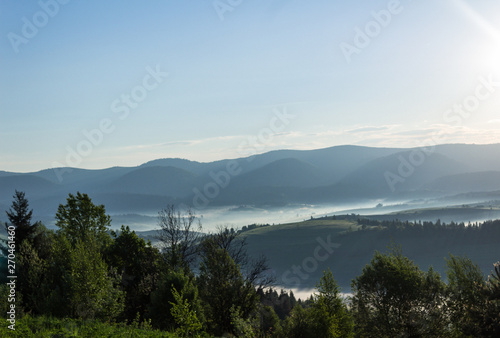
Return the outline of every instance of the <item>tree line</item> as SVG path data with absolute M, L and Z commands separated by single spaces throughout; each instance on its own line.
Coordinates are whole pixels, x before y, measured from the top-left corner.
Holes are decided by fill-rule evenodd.
M 237 336 L 246 337 L 453 337 L 500 337 L 500 263 L 496 263 L 491 275 L 486 281 L 478 266 L 468 258 L 451 256 L 447 260 L 447 283 L 431 268 L 424 272 L 402 253 L 400 247 L 392 246 L 387 253 L 375 252 L 372 259 L 352 282 L 350 297 L 344 297 L 331 271 L 327 269 L 316 285 L 316 292 L 307 300 L 297 300 L 292 293 L 273 289 L 274 281 L 265 257 L 249 257 L 244 234 L 222 226 L 214 234 L 204 234 L 197 217 L 191 210 L 181 211 L 171 205 L 160 211 L 158 217 L 160 229 L 158 233 L 159 247 L 141 238 L 127 226 L 122 226 L 120 231 L 111 231 L 111 219 L 104 206 L 94 204 L 88 194 L 70 194 L 65 204 L 59 205 L 56 215 L 56 230 L 49 230 L 41 223 L 32 221 L 32 211 L 23 192 L 16 191 L 12 205 L 7 214 L 10 224 L 14 226 L 17 251 L 17 308 L 20 316 L 82 319 L 139 326 L 147 330 L 161 330 L 180 337 Z M 2 280 L 0 306 L 4 317 L 7 311 L 7 286 Z M 485 226 L 497 231 L 500 224 L 493 222 Z M 6 257 L 7 247 L 3 246 L 2 251 Z

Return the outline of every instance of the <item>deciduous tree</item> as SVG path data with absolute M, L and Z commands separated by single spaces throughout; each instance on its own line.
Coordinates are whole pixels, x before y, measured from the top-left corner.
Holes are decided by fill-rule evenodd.
M 208 250 L 204 250 L 204 255 L 200 267 L 200 274 L 198 280 L 200 295 L 207 307 L 207 316 L 211 324 L 212 332 L 217 335 L 221 335 L 227 333 L 235 334 L 235 328 L 232 322 L 231 309 L 238 311 L 239 315 L 243 320 L 247 319 L 256 308 L 258 297 L 252 284 L 248 281 L 244 279 L 238 267 L 230 256 L 226 250 L 216 247 L 212 247 Z
M 139 320 L 143 320 L 145 312 L 149 304 L 151 292 L 157 287 L 158 282 L 163 265 L 163 261 L 159 250 L 148 242 L 141 238 L 127 226 L 122 226 L 119 233 L 112 231 L 113 241 L 106 251 L 105 259 L 111 267 L 115 268 L 121 277 L 120 287 L 126 292 L 124 318 L 130 321 L 137 319 L 137 315 L 139 315 Z
M 400 248 L 393 248 L 389 254 L 376 253 L 370 263 L 363 268 L 362 274 L 354 279 L 352 283 L 353 296 L 352 301 L 353 312 L 356 324 L 355 329 L 357 335 L 375 337 L 418 336 L 444 336 L 447 325 L 444 307 L 443 284 L 438 276 L 432 269 L 427 273 L 422 272 L 412 261 L 403 255 Z
M 483 291 L 486 286 L 484 278 L 479 266 L 466 257 L 459 257 L 450 255 L 450 258 L 446 260 L 448 284 L 447 290 L 448 298 L 448 306 L 450 311 L 451 321 L 456 329 L 464 335 L 479 336 L 481 331 L 483 313 L 487 297 Z
M 67 237 L 71 244 L 75 246 L 78 241 L 85 242 L 93 237 L 102 251 L 106 246 L 110 244 L 111 239 L 108 232 L 111 225 L 111 217 L 106 214 L 104 205 L 95 205 L 87 194 L 77 192 L 77 196 L 70 194 L 65 205 L 60 204 L 56 214 L 56 225 L 59 229 L 60 233 Z
M 201 231 L 202 229 L 201 224 L 192 210 L 188 208 L 183 215 L 181 211 L 176 209 L 174 205 L 168 205 L 165 209 L 161 210 L 158 215 L 158 224 L 160 228 L 157 237 L 163 245 L 163 250 L 165 254 L 167 264 L 170 269 L 175 270 L 181 268 L 185 270 L 189 269 L 191 265 L 197 257 L 200 241 L 202 237 Z

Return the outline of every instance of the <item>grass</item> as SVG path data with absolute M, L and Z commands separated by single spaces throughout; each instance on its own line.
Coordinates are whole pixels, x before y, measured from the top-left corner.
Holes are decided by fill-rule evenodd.
M 9 329 L 7 326 L 10 325 L 4 318 L 0 327 L 0 337 L 34 337 L 38 338 L 51 337 L 177 337 L 172 333 L 162 331 L 142 328 L 120 324 L 105 323 L 95 320 L 68 319 L 70 318 L 59 319 L 42 316 L 38 317 L 24 316 L 23 318 L 16 320 L 15 331 Z

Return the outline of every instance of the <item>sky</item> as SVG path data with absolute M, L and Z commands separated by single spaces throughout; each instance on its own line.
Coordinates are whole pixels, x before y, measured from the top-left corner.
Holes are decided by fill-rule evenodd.
M 145 2 L 125 0 L 45 0 L 35 1 L 1 0 L 0 5 L 0 170 L 23 172 L 66 166 L 94 169 L 116 166 L 134 166 L 158 158 L 184 158 L 203 162 L 238 157 L 280 149 L 314 149 L 347 144 L 380 147 L 410 147 L 447 143 L 500 143 L 500 2 L 492 0 L 397 1 L 271 0 L 152 0 Z

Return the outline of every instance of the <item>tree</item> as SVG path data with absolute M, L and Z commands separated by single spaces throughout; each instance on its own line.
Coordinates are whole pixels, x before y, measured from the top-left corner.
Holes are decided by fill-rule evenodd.
M 78 191 L 76 196 L 70 194 L 65 205 L 60 204 L 56 214 L 56 225 L 59 229 L 60 233 L 67 237 L 71 244 L 75 246 L 78 241 L 85 242 L 91 238 L 95 238 L 97 244 L 102 251 L 111 241 L 108 231 L 111 225 L 111 220 L 110 216 L 106 214 L 104 205 L 95 205 L 87 194 L 82 194 Z
M 261 306 L 260 311 L 260 320 L 261 324 L 260 327 L 260 331 L 262 336 L 272 336 L 274 337 L 282 335 L 282 329 L 279 318 L 272 306 Z
M 248 281 L 244 279 L 238 267 L 226 250 L 212 246 L 209 251 L 205 249 L 203 259 L 200 265 L 200 274 L 198 280 L 200 295 L 207 307 L 207 313 L 208 321 L 211 325 L 212 333 L 216 335 L 220 335 L 227 333 L 236 334 L 231 311 L 237 311 L 239 315 L 243 320 L 247 319 L 256 308 L 258 297 L 252 284 Z
M 151 292 L 157 287 L 163 262 L 159 250 L 151 245 L 151 242 L 147 242 L 142 238 L 138 237 L 134 230 L 132 232 L 128 226 L 122 226 L 119 234 L 113 231 L 110 232 L 114 239 L 106 251 L 105 259 L 111 267 L 116 268 L 121 278 L 121 287 L 126 293 L 124 315 L 125 319 L 132 321 L 139 315 L 139 320 L 142 320 L 149 304 Z
M 54 249 L 54 258 L 50 268 L 52 292 L 48 299 L 49 313 L 59 317 L 70 317 L 74 318 L 111 320 L 117 318 L 123 310 L 124 304 L 124 294 L 118 286 L 119 279 L 117 274 L 109 270 L 103 258 L 95 238 L 90 237 L 86 242 L 79 240 L 73 245 L 62 233 L 57 233 Z
M 200 323 L 204 323 L 204 316 L 200 299 L 198 295 L 198 289 L 194 283 L 194 276 L 185 273 L 182 269 L 175 271 L 170 271 L 163 274 L 156 289 L 151 293 L 151 303 L 148 310 L 148 315 L 152 320 L 152 324 L 156 327 L 165 330 L 174 330 L 185 324 L 180 322 L 172 313 L 173 304 L 177 304 L 182 307 L 189 303 L 189 311 L 194 311 Z M 174 290 L 179 290 L 182 295 L 182 305 L 177 302 Z M 186 310 L 186 308 L 178 308 L 176 311 Z
M 32 223 L 33 210 L 29 210 L 29 203 L 25 196 L 25 193 L 16 190 L 11 208 L 6 213 L 10 222 L 15 228 L 15 234 L 14 239 L 16 244 L 17 258 L 17 272 L 18 276 L 17 285 L 17 293 L 23 296 L 17 298 L 23 300 L 17 303 L 23 306 L 25 312 L 32 313 L 40 313 L 43 301 L 42 283 L 44 274 L 46 269 L 46 263 L 44 259 L 50 249 L 46 237 L 46 228 L 39 222 Z
M 297 301 L 296 300 L 292 291 L 289 293 L 282 289 L 279 294 L 276 290 L 271 287 L 265 290 L 261 289 L 256 290 L 260 298 L 260 303 L 265 306 L 271 306 L 274 310 L 277 315 L 281 320 L 285 320 L 289 316 L 292 309 Z
M 233 229 L 230 229 L 226 226 L 219 226 L 216 232 L 207 236 L 203 241 L 201 248 L 203 252 L 210 252 L 217 248 L 225 250 L 234 262 L 240 269 L 246 280 L 257 288 L 257 290 L 261 290 L 273 284 L 275 280 L 273 275 L 268 274 L 269 268 L 267 258 L 263 255 L 253 260 L 248 254 L 246 248 L 247 246 L 246 237 L 241 235 Z
M 187 209 L 184 215 L 172 205 L 167 205 L 167 207 L 160 211 L 158 215 L 158 224 L 161 228 L 158 233 L 157 238 L 163 243 L 167 264 L 170 269 L 175 270 L 181 268 L 185 270 L 190 268 L 190 266 L 194 261 L 198 253 L 198 249 L 202 235 L 201 234 L 202 229 L 201 224 L 191 209 Z
M 48 266 L 47 261 L 40 258 L 37 252 L 30 243 L 29 241 L 23 241 L 18 248 L 18 255 L 17 262 L 18 272 L 17 287 L 18 291 L 22 296 L 22 304 L 24 312 L 28 313 L 41 314 L 45 307 L 45 298 L 50 292 L 45 283 Z
M 31 221 L 33 213 L 33 210 L 29 210 L 29 202 L 25 197 L 25 193 L 16 190 L 15 193 L 11 208 L 9 211 L 5 211 L 11 224 L 16 228 L 15 232 L 15 236 L 16 242 L 18 246 L 26 239 L 32 241 L 35 233 L 39 225 L 38 222 L 32 224 Z
M 110 236 L 107 232 L 110 226 L 110 216 L 106 215 L 104 205 L 95 206 L 89 196 L 78 192 L 76 196 L 69 194 L 66 205 L 60 205 L 56 215 L 56 224 L 59 228 L 56 234 L 54 242 L 54 251 L 50 269 L 52 290 L 49 302 L 51 313 L 57 316 L 66 316 L 86 318 L 113 319 L 122 314 L 124 303 L 124 295 L 118 286 L 120 279 L 115 269 L 109 269 L 104 259 L 103 254 L 112 241 Z
M 285 336 L 292 338 L 301 338 L 314 337 L 315 335 L 313 322 L 312 324 L 309 310 L 304 309 L 299 303 L 292 310 L 289 317 L 285 320 Z
M 76 317 L 87 319 L 99 318 L 108 320 L 118 317 L 123 310 L 123 292 L 116 286 L 118 279 L 109 274 L 107 266 L 101 256 L 98 248 L 95 243 L 85 243 L 78 241 L 69 258 L 70 262 L 70 269 L 66 275 L 66 282 L 69 286 L 70 296 L 70 309 L 72 314 Z
M 483 275 L 478 265 L 474 263 L 467 257 L 457 257 L 450 254 L 450 258 L 446 260 L 448 284 L 447 291 L 449 300 L 448 304 L 450 311 L 451 321 L 458 331 L 466 335 L 479 336 L 482 329 L 481 320 L 486 302 L 486 295 L 482 291 L 486 286 Z
M 176 334 L 180 337 L 195 337 L 200 336 L 201 331 L 203 326 L 198 313 L 197 315 L 196 307 L 191 304 L 188 299 L 184 297 L 184 289 L 180 293 L 172 286 L 172 294 L 174 297 L 175 302 L 170 302 L 171 306 L 172 306 L 170 311 L 177 325 Z
M 500 337 L 500 262 L 494 263 L 494 270 L 489 277 L 485 287 L 484 292 L 487 298 L 485 309 L 485 313 L 481 335 L 488 337 Z
M 323 337 L 353 337 L 353 319 L 348 310 L 341 297 L 340 289 L 333 276 L 332 272 L 329 270 L 324 271 L 322 276 L 316 287 L 318 293 L 314 294 L 314 298 L 311 310 L 311 314 L 315 323 L 314 327 L 315 335 Z
M 443 336 L 448 324 L 443 310 L 444 302 L 444 285 L 437 274 L 431 269 L 426 273 L 422 272 L 414 263 L 402 254 L 400 248 L 393 247 L 389 254 L 383 254 L 376 252 L 370 263 L 362 269 L 362 274 L 354 279 L 352 283 L 352 305 L 355 322 L 355 330 L 357 335 L 374 337 L 417 336 Z

